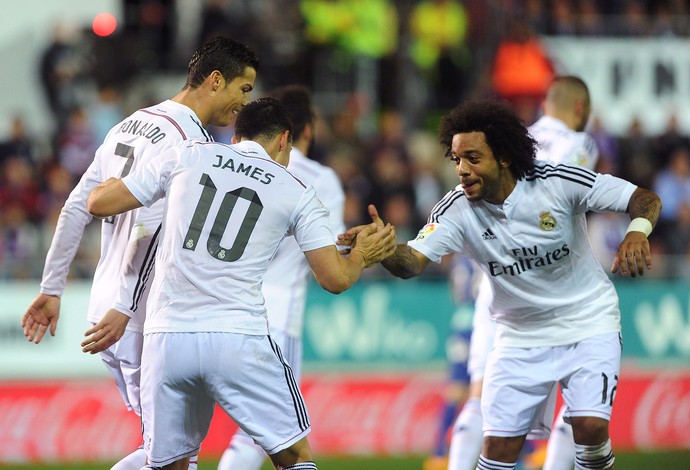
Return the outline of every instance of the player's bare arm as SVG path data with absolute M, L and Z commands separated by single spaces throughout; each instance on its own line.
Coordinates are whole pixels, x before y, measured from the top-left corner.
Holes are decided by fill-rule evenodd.
M 629 272 L 632 278 L 644 274 L 645 266 L 647 270 L 651 269 L 651 255 L 648 238 L 649 233 L 657 223 L 662 204 L 661 200 L 654 192 L 641 188 L 637 188 L 631 197 L 628 206 L 628 212 L 632 221 L 624 239 L 620 244 L 610 272 L 616 273 L 620 269 L 621 275 L 626 276 Z
M 90 194 L 87 201 L 87 209 L 93 216 L 102 218 L 128 211 L 142 206 L 143 204 L 136 199 L 122 181 L 121 179 L 110 178 L 94 189 Z
M 380 263 L 390 272 L 397 277 L 408 279 L 421 274 L 430 262 L 428 258 L 418 251 L 406 244 L 397 245 L 393 254 Z
M 29 307 L 25 313 L 21 321 L 21 325 L 24 329 L 24 334 L 28 340 L 38 344 L 49 329 L 51 336 L 55 336 L 60 310 L 60 297 L 55 295 L 51 295 L 40 293 Z
M 330 246 L 305 252 L 308 261 L 316 279 L 320 286 L 331 293 L 340 293 L 352 286 L 359 278 L 364 269 L 390 256 L 395 248 L 396 237 L 394 228 L 390 224 L 380 227 L 370 224 L 361 229 L 357 234 L 352 246 L 350 254 L 347 258 L 341 256 L 335 246 Z
M 130 319 L 128 315 L 122 313 L 115 309 L 110 309 L 98 323 L 88 330 L 83 335 L 88 337 L 81 343 L 83 353 L 95 354 L 105 350 L 114 344 L 124 335 L 126 327 Z

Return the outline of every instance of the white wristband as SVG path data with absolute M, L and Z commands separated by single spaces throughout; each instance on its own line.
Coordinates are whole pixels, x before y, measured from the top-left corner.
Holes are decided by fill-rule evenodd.
M 640 232 L 644 233 L 647 237 L 651 234 L 653 227 L 651 223 L 648 219 L 641 217 L 637 217 L 631 221 L 626 231 L 626 234 L 633 231 Z

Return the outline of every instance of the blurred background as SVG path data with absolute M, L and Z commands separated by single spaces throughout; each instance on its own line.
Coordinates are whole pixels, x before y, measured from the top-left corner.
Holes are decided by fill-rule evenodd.
M 18 321 L 37 293 L 44 260 L 61 207 L 109 129 L 134 110 L 174 96 L 185 83 L 187 61 L 198 45 L 208 37 L 223 33 L 252 47 L 262 60 L 254 97 L 280 84 L 301 83 L 310 86 L 319 115 L 312 157 L 336 169 L 346 190 L 346 225 L 367 221 L 366 204 L 375 202 L 385 220 L 394 224 L 400 240 L 412 239 L 436 202 L 456 184 L 456 176 L 437 141 L 438 118 L 464 99 L 496 97 L 510 101 L 528 126 L 540 116 L 544 91 L 554 74 L 577 74 L 590 86 L 593 112 L 588 128 L 600 148 L 599 169 L 659 192 L 665 206 L 653 236 L 654 268 L 644 279 L 615 280 L 620 295 L 625 346 L 623 367 L 612 428 L 613 447 L 627 451 L 673 450 L 678 458 L 665 468 L 690 469 L 690 100 L 690 0 L 25 0 L 0 15 L 0 308 L 0 466 L 54 462 L 114 461 L 138 445 L 140 423 L 127 413 L 100 360 L 79 352 L 91 279 L 99 254 L 99 223 L 88 225 L 64 296 L 58 334 L 37 345 L 27 343 Z M 451 330 L 471 327 L 471 269 L 457 260 L 447 260 L 415 280 L 402 283 L 373 268 L 355 288 L 337 297 L 311 288 L 305 322 L 305 395 L 315 427 L 310 439 L 316 455 L 376 456 L 427 455 L 436 444 L 445 392 L 448 352 L 463 355 L 462 347 L 446 347 Z M 591 244 L 607 270 L 628 218 L 596 213 L 589 221 Z M 200 456 L 213 460 L 220 455 L 235 427 L 218 415 Z M 230 142 L 232 128 L 212 128 L 216 140 Z

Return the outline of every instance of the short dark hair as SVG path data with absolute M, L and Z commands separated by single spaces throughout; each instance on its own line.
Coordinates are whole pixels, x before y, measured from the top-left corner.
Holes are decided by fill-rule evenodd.
M 251 102 L 244 106 L 237 116 L 235 124 L 235 134 L 238 139 L 247 139 L 256 141 L 260 141 L 266 139 L 272 139 L 277 135 L 287 130 L 291 140 L 293 129 L 290 114 L 284 105 L 274 98 L 266 97 Z
M 214 70 L 219 70 L 227 82 L 245 74 L 246 68 L 250 67 L 257 71 L 259 66 L 259 58 L 249 47 L 230 38 L 222 36 L 218 36 L 208 40 L 195 51 L 188 64 L 188 75 L 184 89 L 199 87 Z
M 496 159 L 502 156 L 508 157 L 511 161 L 510 166 L 511 173 L 518 179 L 524 177 L 526 172 L 534 168 L 534 162 L 537 146 L 537 142 L 529 133 L 523 122 L 509 105 L 503 102 L 492 100 L 482 100 L 480 101 L 470 101 L 457 106 L 441 119 L 439 134 L 441 144 L 447 148 L 446 157 L 450 157 L 450 153 L 453 137 L 457 134 L 463 133 L 480 132 L 484 133 L 485 139 L 493 154 Z
M 306 126 L 313 123 L 315 118 L 315 114 L 309 89 L 305 86 L 297 84 L 292 84 L 276 88 L 269 92 L 268 95 L 280 101 L 288 110 L 292 118 L 295 139 L 299 139 Z

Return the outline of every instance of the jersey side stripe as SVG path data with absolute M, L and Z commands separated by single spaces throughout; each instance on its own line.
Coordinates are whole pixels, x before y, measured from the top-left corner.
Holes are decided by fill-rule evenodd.
M 140 269 L 131 304 L 130 310 L 135 311 L 146 287 L 147 282 L 153 267 L 158 243 L 158 238 L 162 225 L 160 223 L 151 240 Z
M 526 178 L 526 181 L 532 181 L 538 179 L 545 179 L 549 178 L 556 177 L 576 183 L 580 184 L 589 188 L 593 188 L 593 184 L 588 182 L 561 174 L 555 173 L 549 173 L 547 174 L 536 174 Z
M 164 114 L 155 113 L 151 111 L 145 109 L 141 109 L 140 111 L 155 116 L 163 118 L 169 121 L 179 132 L 184 140 L 188 140 L 181 126 L 173 119 L 171 117 Z
M 446 194 L 442 200 L 434 206 L 428 220 L 428 223 L 433 223 L 438 221 L 438 217 L 444 214 L 447 209 L 459 198 L 464 196 L 464 192 L 456 190 L 454 190 Z
M 310 425 L 305 405 L 290 366 L 284 361 L 282 354 L 278 346 L 269 335 L 268 337 L 271 347 L 283 366 L 286 379 L 288 383 L 288 387 L 293 398 L 293 403 L 299 424 L 301 430 L 306 430 Z

